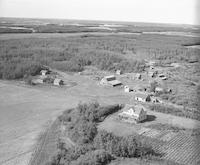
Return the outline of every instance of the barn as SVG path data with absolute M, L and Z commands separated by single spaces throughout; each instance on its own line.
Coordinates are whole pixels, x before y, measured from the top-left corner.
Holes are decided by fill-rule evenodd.
M 49 72 L 48 70 L 41 70 L 40 72 L 42 76 L 44 76 L 50 73 Z
M 53 84 L 57 86 L 63 85 L 64 83 L 64 81 L 60 79 L 56 78 L 56 80 L 55 78 Z
M 151 100 L 151 98 L 149 94 L 143 93 L 136 93 L 135 98 L 136 101 L 145 102 L 150 102 Z
M 119 75 L 123 74 L 122 73 L 122 71 L 120 70 L 116 70 L 116 74 Z
M 108 85 L 113 87 L 118 86 L 123 84 L 118 80 L 115 79 L 117 78 L 113 75 L 109 76 L 105 76 L 100 82 L 101 85 Z

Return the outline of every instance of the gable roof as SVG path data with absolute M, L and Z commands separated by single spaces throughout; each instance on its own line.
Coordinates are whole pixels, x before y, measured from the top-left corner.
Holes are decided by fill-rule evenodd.
M 128 116 L 126 115 L 136 118 L 138 118 L 142 111 L 145 111 L 146 112 L 145 108 L 143 107 L 145 106 L 139 105 L 132 105 L 126 104 L 124 108 L 123 107 L 123 112 L 119 114 L 121 115 L 125 115 Z
M 105 76 L 104 79 L 106 79 L 108 81 L 115 80 L 117 78 L 113 75 L 109 75 L 111 76 Z
M 118 80 L 113 80 L 108 82 L 110 83 L 109 84 L 113 85 L 111 86 L 121 85 L 122 83 Z

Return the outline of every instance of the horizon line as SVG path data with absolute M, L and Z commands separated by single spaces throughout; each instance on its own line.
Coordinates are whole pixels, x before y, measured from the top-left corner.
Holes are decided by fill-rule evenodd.
M 170 23 L 162 22 L 150 22 L 136 21 L 138 22 L 131 21 L 115 20 L 108 20 L 92 19 L 85 19 L 69 18 L 55 18 L 39 17 L 21 17 L 5 16 L 0 16 L 0 18 L 6 18 L 10 19 L 8 18 L 19 19 L 38 19 L 45 20 L 43 19 L 56 20 L 69 20 L 84 21 L 90 21 L 105 22 L 115 22 L 130 23 L 138 23 L 151 24 L 155 24 L 170 25 L 177 25 L 182 26 L 180 25 L 196 26 L 200 26 L 200 24 L 196 24 L 182 23 L 172 23 L 168 22 Z

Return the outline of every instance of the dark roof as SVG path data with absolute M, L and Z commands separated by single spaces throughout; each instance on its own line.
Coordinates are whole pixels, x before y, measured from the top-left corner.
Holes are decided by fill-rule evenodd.
M 118 80 L 111 80 L 113 81 L 109 81 L 109 82 L 112 86 L 121 85 L 122 83 Z

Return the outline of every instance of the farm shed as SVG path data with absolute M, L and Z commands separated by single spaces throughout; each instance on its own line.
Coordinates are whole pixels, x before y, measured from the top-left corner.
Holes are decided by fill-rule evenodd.
M 155 93 L 160 93 L 164 92 L 164 89 L 160 87 L 156 87 L 155 89 Z
M 149 71 L 148 74 L 150 77 L 155 77 L 157 73 L 157 71 Z
M 122 73 L 122 71 L 120 70 L 116 70 L 116 74 L 119 75 L 123 74 Z
M 147 118 L 147 113 L 145 108 L 143 107 L 145 106 L 139 105 L 125 105 L 125 107 L 124 107 L 122 112 L 120 114 L 119 112 L 119 117 L 122 119 L 126 119 L 134 121 L 136 123 L 143 121 Z
M 126 93 L 133 91 L 130 87 L 126 86 L 124 86 L 124 92 L 128 92 Z
M 64 84 L 64 81 L 60 79 L 56 78 L 56 80 L 55 78 L 53 84 L 59 86 Z
M 137 73 L 135 76 L 135 78 L 139 80 L 140 79 L 142 78 L 141 74 Z
M 167 78 L 164 74 L 160 74 L 157 76 L 163 80 L 167 80 Z
M 44 79 L 34 79 L 30 82 L 32 82 L 32 84 L 43 84 L 44 83 Z
M 42 70 L 40 71 L 41 75 L 46 76 L 44 75 L 49 74 L 49 71 L 48 70 Z
M 151 97 L 151 102 L 154 103 L 162 103 L 162 101 L 155 97 Z
M 123 84 L 119 81 L 115 79 L 117 78 L 113 75 L 109 76 L 105 76 L 100 82 L 101 85 L 109 85 L 114 87 L 120 85 L 121 85 Z
M 142 102 L 150 102 L 151 100 L 151 98 L 149 94 L 143 93 L 137 93 L 135 96 L 135 100 Z

